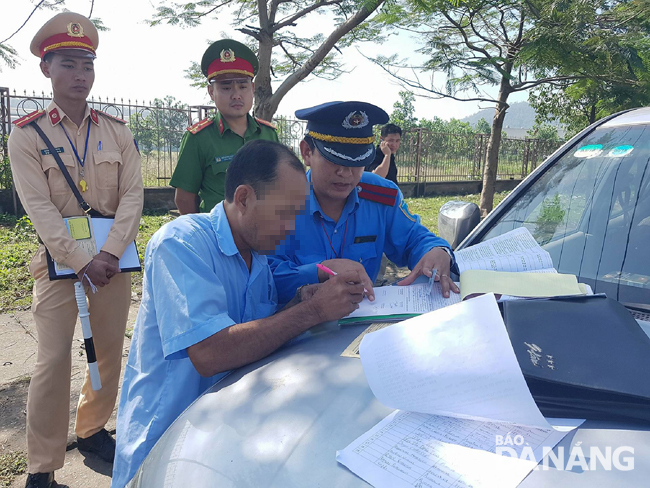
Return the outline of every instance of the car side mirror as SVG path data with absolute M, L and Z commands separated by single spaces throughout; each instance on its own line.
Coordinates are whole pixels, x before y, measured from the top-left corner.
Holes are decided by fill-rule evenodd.
M 438 235 L 446 240 L 450 245 L 454 250 L 472 230 L 477 226 L 480 221 L 480 211 L 478 206 L 474 203 L 459 201 L 448 201 L 441 208 L 438 215 Z

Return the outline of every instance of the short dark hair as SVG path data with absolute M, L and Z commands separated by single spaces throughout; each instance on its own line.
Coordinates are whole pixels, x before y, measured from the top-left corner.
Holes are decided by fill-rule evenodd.
M 239 185 L 250 185 L 259 197 L 262 193 L 263 186 L 276 180 L 278 175 L 278 164 L 286 163 L 295 170 L 305 173 L 304 166 L 292 150 L 280 143 L 263 140 L 254 140 L 247 143 L 237 151 L 226 171 L 225 188 L 225 199 L 228 203 L 233 201 L 235 192 Z
M 307 144 L 309 148 L 312 152 L 315 150 L 315 143 L 313 138 L 309 135 L 305 135 L 304 138 L 304 140 Z
M 50 63 L 55 54 L 54 52 L 48 52 L 43 56 L 42 61 L 46 63 Z
M 397 134 L 402 135 L 402 129 L 398 126 L 394 124 L 390 123 L 388 123 L 382 127 L 380 134 L 381 134 L 381 137 L 385 137 L 391 134 Z

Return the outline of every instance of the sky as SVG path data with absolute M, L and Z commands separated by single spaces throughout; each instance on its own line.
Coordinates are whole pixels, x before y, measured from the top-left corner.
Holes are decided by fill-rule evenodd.
M 165 25 L 150 27 L 143 22 L 152 17 L 159 2 L 146 0 L 95 0 L 93 16 L 100 18 L 111 31 L 99 33 L 100 40 L 95 64 L 96 78 L 91 96 L 146 101 L 171 95 L 188 105 L 202 105 L 211 102 L 203 90 L 191 87 L 184 72 L 193 60 L 199 62 L 209 40 L 216 40 L 225 36 L 241 41 L 246 37 L 232 28 L 229 15 L 207 19 L 198 27 L 184 28 Z M 402 34 L 383 44 L 365 44 L 343 50 L 342 60 L 348 72 L 332 82 L 311 76 L 292 89 L 281 102 L 276 115 L 293 116 L 295 110 L 334 100 L 359 100 L 377 104 L 390 114 L 402 88 L 392 77 L 362 55 L 370 56 L 398 54 L 416 61 L 413 52 L 418 45 L 409 35 Z M 29 45 L 35 33 L 55 13 L 48 10 L 38 10 L 23 29 L 7 43 L 18 51 L 20 64 L 14 70 L 0 64 L 0 85 L 20 92 L 50 92 L 50 83 L 40 72 L 38 61 L 29 51 Z M 435 100 L 417 97 L 415 117 L 431 119 L 435 116 L 445 119 L 467 117 L 482 108 L 491 108 L 488 103 L 462 102 L 449 99 Z M 23 23 L 33 8 L 33 4 L 26 0 L 2 0 L 3 4 L 0 22 L 0 40 L 5 39 Z M 331 22 L 325 15 L 314 15 L 299 22 L 298 28 L 303 32 L 315 33 Z M 88 15 L 92 3 L 88 0 L 67 0 L 65 6 L 69 10 Z M 510 102 L 526 100 L 525 94 L 510 98 Z M 433 74 L 436 85 L 442 85 L 442 75 Z

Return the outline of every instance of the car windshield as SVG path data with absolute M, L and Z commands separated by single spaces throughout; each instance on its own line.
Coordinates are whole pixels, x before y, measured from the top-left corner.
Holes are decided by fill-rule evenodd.
M 626 304 L 638 304 L 646 308 L 650 307 L 650 124 L 599 128 L 578 142 L 517 199 L 482 239 L 488 239 L 522 226 L 527 227 L 540 245 L 549 252 L 558 271 L 577 275 L 580 281 L 589 284 L 596 293 L 601 292 Z

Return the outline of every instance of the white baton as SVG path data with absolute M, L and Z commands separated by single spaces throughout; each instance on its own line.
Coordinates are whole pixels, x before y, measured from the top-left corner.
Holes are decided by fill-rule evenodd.
M 89 314 L 85 291 L 81 282 L 74 282 L 75 292 L 75 296 L 79 312 L 87 357 L 92 389 L 96 391 L 102 388 L 96 357 L 93 338 L 89 318 Z

